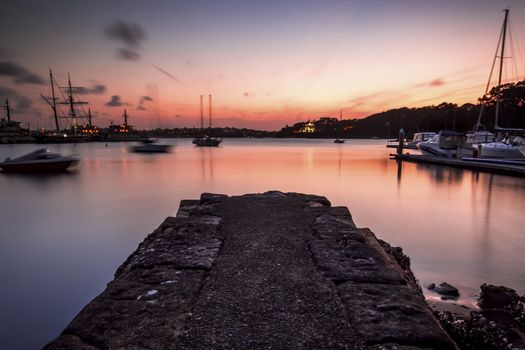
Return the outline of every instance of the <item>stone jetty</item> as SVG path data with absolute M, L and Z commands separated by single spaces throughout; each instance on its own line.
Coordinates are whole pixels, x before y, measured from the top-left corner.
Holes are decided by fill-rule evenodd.
M 58 337 L 46 345 L 45 349 L 373 349 L 379 350 L 456 349 L 455 345 L 433 316 L 409 267 L 409 260 L 401 250 L 377 239 L 369 229 L 357 229 L 347 207 L 332 207 L 325 197 L 272 191 L 264 193 L 229 197 L 224 195 L 202 194 L 200 200 L 182 200 L 176 217 L 168 217 L 155 231 L 151 233 L 116 271 L 114 280 L 76 316 Z

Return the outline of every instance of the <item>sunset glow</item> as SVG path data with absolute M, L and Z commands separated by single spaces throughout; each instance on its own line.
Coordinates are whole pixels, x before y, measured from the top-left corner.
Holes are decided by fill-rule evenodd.
M 406 106 L 413 107 L 449 102 L 456 103 L 475 102 L 484 90 L 494 55 L 503 17 L 502 9 L 510 6 L 512 64 L 508 64 L 505 82 L 524 78 L 525 3 L 521 1 L 409 1 L 274 1 L 256 2 L 229 1 L 163 1 L 148 3 L 139 1 L 85 2 L 54 1 L 47 3 L 27 1 L 8 1 L 3 4 L 4 19 L 0 23 L 0 98 L 9 97 L 14 107 L 14 118 L 37 127 L 52 128 L 51 109 L 39 95 L 50 96 L 48 69 L 52 68 L 57 81 L 64 87 L 70 72 L 73 85 L 85 87 L 83 98 L 94 113 L 94 124 L 104 127 L 112 121 L 120 124 L 124 108 L 128 109 L 131 124 L 138 128 L 199 126 L 199 95 L 214 94 L 214 125 L 274 130 L 298 121 L 338 115 L 340 106 L 344 109 L 343 118 L 359 118 L 389 109 Z

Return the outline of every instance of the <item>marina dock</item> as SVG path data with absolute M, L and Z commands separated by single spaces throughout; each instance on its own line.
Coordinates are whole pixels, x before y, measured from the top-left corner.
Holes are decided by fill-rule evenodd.
M 176 217 L 169 217 L 149 235 L 117 270 L 113 279 L 103 292 L 83 308 L 59 336 L 46 345 L 45 349 L 270 349 L 456 349 L 455 345 L 434 318 L 409 267 L 409 259 L 400 250 L 378 239 L 369 229 L 357 229 L 347 207 L 332 207 L 327 199 L 319 196 L 271 191 L 267 193 L 228 197 L 224 195 L 202 194 L 200 200 L 182 200 Z
M 495 163 L 490 160 L 483 161 L 483 159 L 467 158 L 469 160 L 440 157 L 409 154 L 390 154 L 391 158 L 394 159 L 404 161 L 429 164 L 440 165 L 465 169 L 474 171 L 521 177 L 525 177 L 525 161 L 523 166 L 509 163 L 507 164 L 501 164 Z

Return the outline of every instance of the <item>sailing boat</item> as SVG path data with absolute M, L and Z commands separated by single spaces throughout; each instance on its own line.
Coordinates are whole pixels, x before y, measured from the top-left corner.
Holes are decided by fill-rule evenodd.
M 343 139 L 336 138 L 334 141 L 334 143 L 338 143 L 341 144 L 345 142 L 345 140 Z M 341 123 L 342 119 L 342 109 L 341 107 L 340 112 L 339 120 Z
M 513 128 L 504 128 L 499 126 L 500 103 L 502 99 L 498 96 L 496 100 L 495 123 L 494 130 L 501 136 L 505 135 L 505 138 L 502 137 L 498 140 L 496 140 L 494 134 L 484 131 L 476 131 L 473 135 L 477 133 L 485 133 L 487 137 L 493 138 L 490 141 L 474 144 L 474 147 L 477 147 L 479 156 L 483 158 L 494 158 L 517 159 L 521 159 L 525 157 L 520 151 L 520 148 L 517 140 L 522 138 L 516 139 L 509 135 L 524 134 L 525 130 Z M 505 12 L 503 25 L 498 43 L 498 50 L 501 44 L 499 68 L 498 83 L 497 87 L 501 87 L 503 67 L 503 61 L 505 58 L 505 46 L 509 9 L 504 9 Z M 479 128 L 484 106 L 482 105 L 475 129 Z M 489 75 L 489 82 L 486 89 L 485 94 L 487 94 L 491 78 Z M 497 56 L 496 55 L 493 65 L 495 64 Z
M 59 102 L 58 104 L 66 105 L 70 107 L 69 115 L 65 116 L 58 116 L 57 107 L 57 102 L 58 98 L 55 97 L 54 82 L 51 68 L 50 70 L 50 78 L 52 97 L 46 97 L 41 95 L 44 100 L 50 105 L 53 111 L 56 129 L 55 131 L 41 132 L 35 135 L 35 141 L 38 143 L 79 143 L 89 141 L 89 137 L 78 133 L 77 118 L 83 118 L 83 116 L 78 113 L 75 107 L 77 105 L 85 105 L 87 102 L 78 101 L 73 98 L 73 88 L 71 82 L 69 72 L 68 75 L 68 86 L 61 89 L 67 89 L 68 95 L 64 102 Z M 71 119 L 71 130 L 60 130 L 58 119 L 60 118 Z
M 222 141 L 222 139 L 214 138 L 208 135 L 204 135 L 203 102 L 203 94 L 200 97 L 200 110 L 201 126 L 201 130 L 202 136 L 193 139 L 192 143 L 200 147 L 217 147 Z M 210 134 L 212 130 L 212 95 L 209 95 L 209 127 L 208 127 Z

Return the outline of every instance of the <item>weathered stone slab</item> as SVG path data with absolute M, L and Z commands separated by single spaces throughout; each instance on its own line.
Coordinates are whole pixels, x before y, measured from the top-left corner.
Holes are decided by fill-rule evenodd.
M 106 289 L 80 312 L 58 338 L 47 345 L 47 349 L 262 349 L 272 348 L 303 349 L 369 349 L 378 350 L 454 349 L 453 344 L 433 317 L 410 270 L 410 260 L 398 249 L 378 240 L 368 229 L 357 229 L 348 210 L 343 207 L 331 207 L 326 197 L 272 191 L 264 193 L 232 197 L 207 193 L 202 194 L 199 201 L 183 200 L 176 217 L 168 217 L 154 232 L 149 235 L 120 267 Z
M 453 345 L 446 334 L 437 324 L 423 298 L 414 293 L 412 289 L 406 286 L 400 285 L 369 283 L 357 283 L 349 282 L 337 286 L 339 293 L 349 312 L 352 324 L 356 325 L 357 331 L 366 339 L 367 343 L 375 344 L 380 343 L 392 343 L 442 349 L 454 349 Z

